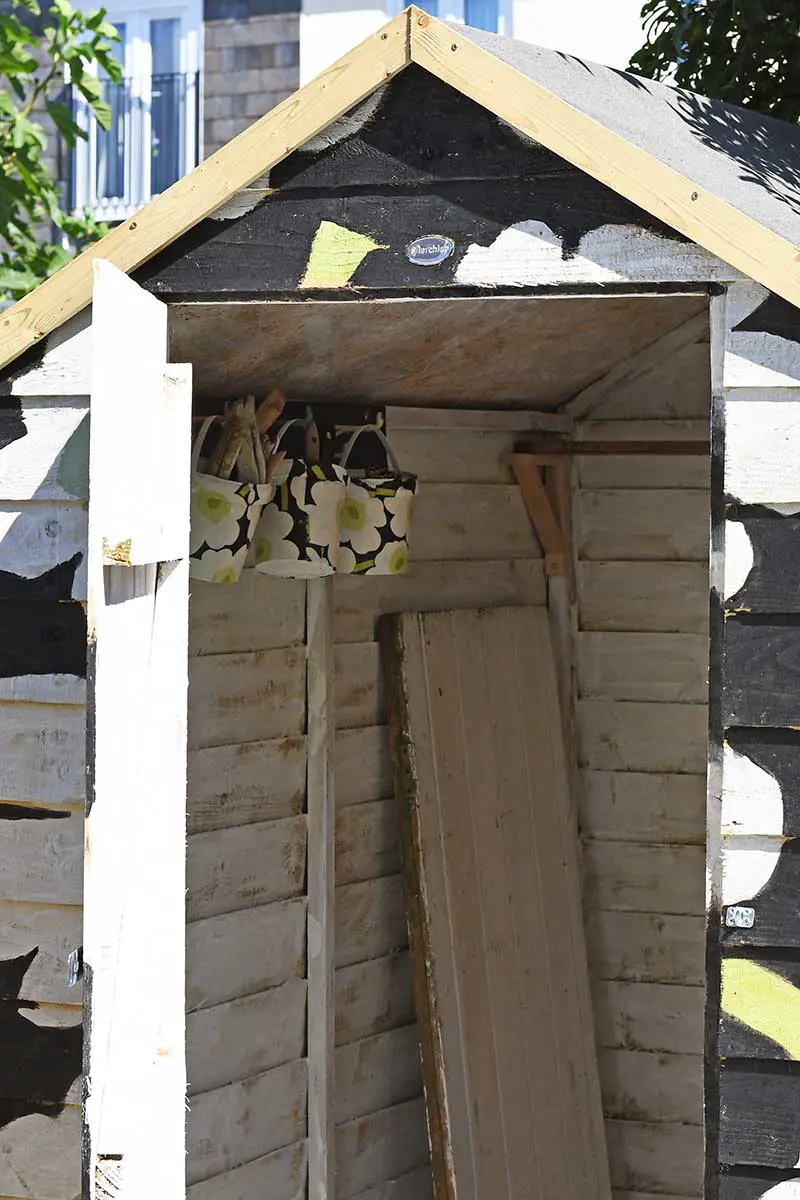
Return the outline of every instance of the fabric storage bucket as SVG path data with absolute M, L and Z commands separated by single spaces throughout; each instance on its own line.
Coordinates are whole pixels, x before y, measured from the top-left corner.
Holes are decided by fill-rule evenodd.
M 346 473 L 342 466 L 313 463 L 297 458 L 286 460 L 274 479 L 275 487 L 273 496 L 263 507 L 255 536 L 254 559 L 256 570 L 269 575 L 296 578 L 311 578 L 332 574 L 336 569 L 339 551 L 339 518 L 345 495 Z M 285 433 L 292 424 L 307 424 L 300 420 L 287 422 L 279 432 L 273 451 L 277 451 Z
M 275 490 L 273 484 L 242 483 L 198 471 L 201 450 L 209 429 L 216 417 L 209 417 L 204 420 L 193 447 L 191 490 L 190 578 L 217 583 L 234 583 L 241 576 L 248 550 L 255 534 L 263 506 Z
M 417 476 L 401 471 L 387 438 L 376 426 L 363 426 L 352 434 L 342 455 L 341 464 L 345 468 L 357 438 L 367 431 L 376 435 L 384 446 L 392 472 L 381 475 L 367 471 L 357 478 L 353 472 L 348 475 L 346 496 L 340 522 L 340 548 L 337 572 L 366 575 L 386 575 L 403 574 L 408 570 L 409 534 L 413 503 L 417 488 Z

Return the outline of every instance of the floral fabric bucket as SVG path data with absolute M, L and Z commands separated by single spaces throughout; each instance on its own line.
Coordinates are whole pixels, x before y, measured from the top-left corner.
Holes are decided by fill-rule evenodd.
M 269 575 L 294 578 L 312 578 L 332 574 L 336 569 L 339 551 L 339 517 L 345 497 L 346 472 L 339 466 L 308 463 L 301 459 L 290 459 L 284 465 L 284 469 L 276 477 L 274 495 L 264 506 L 255 535 L 254 558 L 256 570 Z M 287 422 L 280 430 L 273 451 L 277 450 L 285 432 L 293 422 Z
M 203 423 L 194 444 L 192 458 L 190 552 L 190 578 L 217 583 L 234 583 L 240 578 L 262 509 L 274 491 L 274 486 L 237 482 L 197 471 L 201 450 L 210 426 L 216 418 L 210 416 Z
M 365 430 L 374 433 L 384 445 L 392 472 L 381 476 L 366 474 L 360 478 L 348 477 L 346 497 L 340 520 L 340 548 L 337 572 L 342 573 L 368 575 L 392 575 L 405 573 L 408 567 L 409 545 L 408 541 L 413 503 L 417 488 L 417 477 L 400 469 L 389 443 L 382 431 L 373 426 L 364 426 L 352 435 L 343 452 L 341 465 L 345 467 L 357 439 Z

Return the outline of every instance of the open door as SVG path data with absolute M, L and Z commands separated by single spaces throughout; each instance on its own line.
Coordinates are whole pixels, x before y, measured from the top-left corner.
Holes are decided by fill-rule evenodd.
M 184 955 L 188 582 L 191 415 L 190 368 L 167 366 L 167 308 L 106 261 L 94 262 L 88 559 L 88 628 L 89 646 L 84 948 L 86 987 L 84 1197 L 176 1200 L 184 1195 L 185 1145 Z

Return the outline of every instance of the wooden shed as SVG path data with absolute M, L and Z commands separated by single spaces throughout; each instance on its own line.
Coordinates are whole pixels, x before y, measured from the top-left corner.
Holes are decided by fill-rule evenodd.
M 443 1122 L 490 1156 L 497 1174 L 458 1188 L 458 1200 L 750 1200 L 800 1197 L 800 733 L 800 135 L 795 127 L 574 58 L 438 21 L 411 7 L 0 317 L 0 987 L 0 1198 L 11 1200 L 325 1200 L 426 1200 L 455 1195 L 427 1073 L 429 1135 L 419 1059 L 429 1017 L 409 959 L 408 910 L 421 902 L 402 854 L 386 718 L 405 703 L 384 686 L 376 629 L 383 614 L 451 613 L 393 625 L 408 647 L 421 629 L 446 692 L 454 730 L 484 707 L 526 727 L 496 755 L 496 771 L 525 751 L 533 833 L 497 845 L 488 789 L 464 773 L 472 738 L 441 769 L 469 795 L 458 828 L 482 882 L 448 908 L 453 938 L 490 955 L 487 921 L 517 947 L 520 978 L 487 981 L 485 1022 L 465 1012 L 460 1053 L 487 1037 L 530 1066 L 521 1092 L 499 1071 L 491 1113 L 449 1095 Z M 347 425 L 379 417 L 402 466 L 419 476 L 407 574 L 276 579 L 249 568 L 230 586 L 188 579 L 192 416 L 278 384 L 334 437 Z M 571 1044 L 591 1066 L 566 1121 L 570 1083 L 546 1047 Z M 544 1018 L 516 1000 L 534 977 L 553 985 Z M 585 923 L 563 924 L 579 884 Z M 538 1104 L 542 1136 L 522 1137 Z

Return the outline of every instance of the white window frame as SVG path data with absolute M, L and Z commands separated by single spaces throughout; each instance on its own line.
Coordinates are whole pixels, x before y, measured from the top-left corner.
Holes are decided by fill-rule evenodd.
M 144 121 L 136 133 L 142 136 L 142 146 L 130 147 L 136 169 L 130 182 L 129 194 L 120 197 L 100 198 L 93 195 L 97 168 L 96 123 L 90 121 L 87 108 L 81 105 L 78 111 L 78 121 L 89 135 L 87 140 L 79 140 L 74 152 L 75 190 L 75 208 L 90 207 L 98 219 L 112 221 L 123 220 L 152 198 L 151 183 L 151 155 L 144 150 L 150 143 L 150 111 L 152 68 L 151 20 L 176 18 L 180 21 L 178 72 L 185 77 L 197 76 L 198 86 L 187 91 L 185 119 L 187 126 L 198 130 L 197 160 L 202 160 L 201 79 L 203 40 L 202 0 L 186 0 L 182 3 L 165 5 L 152 0 L 103 0 L 109 19 L 113 24 L 124 23 L 126 31 L 123 70 L 124 78 L 130 81 L 132 101 L 141 103 Z M 186 137 L 181 173 L 186 174 L 195 164 L 194 138 Z M 127 144 L 133 135 L 130 127 L 126 132 Z

